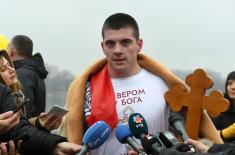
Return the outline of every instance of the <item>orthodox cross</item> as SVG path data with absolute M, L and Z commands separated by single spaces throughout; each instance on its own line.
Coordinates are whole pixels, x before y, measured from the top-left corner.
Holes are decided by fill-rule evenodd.
M 209 96 L 205 96 L 205 91 L 213 86 L 213 82 L 211 78 L 207 75 L 205 71 L 201 69 L 196 69 L 193 74 L 191 74 L 187 76 L 185 81 L 188 86 L 190 86 L 191 90 L 190 91 L 186 91 L 181 85 L 177 85 L 173 86 L 170 90 L 166 92 L 165 97 L 166 102 L 168 103 L 172 111 L 176 112 L 180 111 L 183 107 L 187 107 L 186 119 L 186 123 L 185 127 L 188 134 L 190 138 L 194 139 L 198 139 L 199 134 L 199 130 L 202 112 L 203 109 L 207 110 L 208 114 L 212 116 L 217 116 L 222 112 L 226 111 L 229 106 L 229 102 L 224 98 L 223 93 L 217 90 L 210 93 Z

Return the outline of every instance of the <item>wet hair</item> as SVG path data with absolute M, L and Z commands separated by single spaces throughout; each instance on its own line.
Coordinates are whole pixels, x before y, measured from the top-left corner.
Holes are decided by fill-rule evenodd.
M 229 73 L 226 79 L 225 86 L 225 92 L 224 97 L 230 101 L 231 104 L 232 100 L 230 97 L 229 97 L 227 89 L 229 79 L 230 80 L 235 80 L 235 71 L 233 71 Z
M 16 35 L 12 40 L 11 42 L 14 47 L 15 48 L 18 55 L 28 58 L 32 56 L 33 50 L 33 44 L 32 40 L 28 37 L 24 35 Z
M 133 29 L 134 36 L 136 39 L 137 41 L 139 38 L 139 28 L 137 23 L 135 19 L 131 16 L 127 14 L 123 13 L 118 13 L 114 14 L 108 17 L 105 21 L 102 28 L 102 36 L 104 39 L 104 31 L 110 29 L 118 30 L 122 28 L 126 28 L 129 27 Z

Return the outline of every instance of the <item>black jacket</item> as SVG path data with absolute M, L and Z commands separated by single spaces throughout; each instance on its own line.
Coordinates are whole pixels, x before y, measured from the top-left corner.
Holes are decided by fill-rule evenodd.
M 215 118 L 211 118 L 214 124 L 217 129 L 218 130 L 222 130 L 228 127 L 234 123 L 235 123 L 235 109 L 234 105 L 230 102 L 230 105 L 228 110 L 222 113 L 217 117 Z M 223 139 L 225 143 L 226 142 L 234 142 L 235 140 L 235 138 L 231 139 Z
M 20 148 L 20 153 L 23 155 L 51 155 L 54 148 L 57 143 L 66 141 L 66 138 L 57 135 L 49 134 L 51 133 L 45 131 L 39 130 L 31 125 L 27 119 L 22 116 L 18 125 L 4 134 L 0 135 L 0 142 L 5 142 L 16 138 L 23 133 L 27 133 L 29 135 L 29 139 L 23 142 Z M 16 109 L 16 104 L 15 99 L 11 94 L 11 92 L 9 88 L 4 85 L 3 86 L 0 82 L 0 113 L 2 113 L 7 112 L 7 111 Z
M 46 90 L 44 80 L 46 77 L 48 73 L 45 68 L 42 56 L 38 53 L 36 53 L 32 58 L 24 60 L 18 60 L 13 62 L 16 69 L 17 75 L 19 79 L 23 86 L 23 91 L 26 97 L 29 98 L 29 103 L 26 104 L 26 117 L 28 118 L 35 117 L 40 115 L 40 113 L 45 111 L 46 97 Z

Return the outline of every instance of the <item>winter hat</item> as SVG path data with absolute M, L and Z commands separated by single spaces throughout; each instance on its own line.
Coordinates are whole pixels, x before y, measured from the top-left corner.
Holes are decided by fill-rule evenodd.
M 6 49 L 9 43 L 8 39 L 4 36 L 5 35 L 0 34 L 0 51 L 2 49 Z

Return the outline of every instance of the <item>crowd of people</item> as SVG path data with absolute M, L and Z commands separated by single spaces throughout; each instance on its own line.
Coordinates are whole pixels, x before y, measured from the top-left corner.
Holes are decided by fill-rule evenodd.
M 141 113 L 146 119 L 150 133 L 154 134 L 160 131 L 169 130 L 169 126 L 168 119 L 171 111 L 164 99 L 165 92 L 175 85 L 181 85 L 185 91 L 189 91 L 189 87 L 179 78 L 163 65 L 142 53 L 143 41 L 140 36 L 138 24 L 132 16 L 124 13 L 117 13 L 108 17 L 105 21 L 102 28 L 102 40 L 101 45 L 105 58 L 99 60 L 95 62 L 90 66 L 78 77 L 73 81 L 68 89 L 66 102 L 65 105 L 69 112 L 64 119 L 61 117 L 53 117 L 44 111 L 46 103 L 45 96 L 46 93 L 44 80 L 48 73 L 44 65 L 43 59 L 40 53 L 33 54 L 33 41 L 28 37 L 24 35 L 17 35 L 8 43 L 5 37 L 0 35 L 0 138 L 1 142 L 0 151 L 2 155 L 8 154 L 12 155 L 18 153 L 23 155 L 34 154 L 51 154 L 60 155 L 74 154 L 78 153 L 81 149 L 83 135 L 89 127 L 98 121 L 103 120 L 111 127 L 113 131 L 107 140 L 99 148 L 89 151 L 89 155 L 115 155 L 138 154 L 126 145 L 120 143 L 115 136 L 115 128 L 120 124 L 127 124 L 130 114 L 135 113 Z M 229 100 L 230 104 L 229 109 L 218 117 L 211 120 L 205 111 L 200 128 L 200 134 L 203 138 L 207 138 L 217 143 L 223 140 L 229 144 L 222 144 L 214 145 L 210 148 L 199 141 L 189 139 L 186 144 L 194 146 L 197 152 L 180 152 L 176 146 L 159 153 L 164 155 L 179 154 L 193 154 L 198 155 L 202 153 L 209 153 L 233 154 L 235 151 L 235 145 L 232 143 L 235 138 L 235 126 L 234 121 L 235 105 L 235 72 L 231 72 L 226 79 L 225 88 L 225 98 Z M 61 124 L 61 135 L 50 134 L 50 131 L 59 127 Z M 19 111 L 14 111 L 20 103 L 25 102 L 28 98 L 28 103 Z M 19 138 L 23 133 L 27 133 L 27 139 L 22 139 L 14 143 L 13 140 Z M 218 134 L 208 136 L 210 132 L 218 130 Z M 8 143 L 9 148 L 5 147 Z

